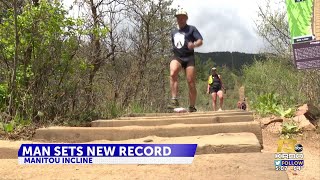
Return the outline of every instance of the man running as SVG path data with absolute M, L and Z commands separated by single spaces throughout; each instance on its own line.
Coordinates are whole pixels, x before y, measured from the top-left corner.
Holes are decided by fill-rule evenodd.
M 213 73 L 209 76 L 208 81 L 207 93 L 210 94 L 211 94 L 212 98 L 213 111 L 216 111 L 216 104 L 217 94 L 219 97 L 220 106 L 219 111 L 222 111 L 223 101 L 223 93 L 222 89 L 225 89 L 222 82 L 221 77 L 216 71 L 216 69 L 215 67 L 211 69 L 211 73 Z
M 203 39 L 196 27 L 187 24 L 188 16 L 187 12 L 183 11 L 184 10 L 179 10 L 175 16 L 177 21 L 178 27 L 172 31 L 171 36 L 173 48 L 173 52 L 174 54 L 173 59 L 170 64 L 170 82 L 171 92 L 172 98 L 168 107 L 168 108 L 172 109 L 178 107 L 179 103 L 177 99 L 178 85 L 178 75 L 182 67 L 185 71 L 189 88 L 189 112 L 196 112 L 197 110 L 195 107 L 196 98 L 197 94 L 195 83 L 195 63 L 194 48 L 200 47 L 203 43 Z

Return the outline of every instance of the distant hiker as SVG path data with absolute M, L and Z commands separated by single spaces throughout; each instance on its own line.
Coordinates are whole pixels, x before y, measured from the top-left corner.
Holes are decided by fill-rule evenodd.
M 237 105 L 238 109 L 245 110 L 246 110 L 247 107 L 245 97 L 243 101 L 238 101 Z
M 177 99 L 178 85 L 178 75 L 182 67 L 186 73 L 189 90 L 189 112 L 196 112 L 197 110 L 195 107 L 196 98 L 197 94 L 195 82 L 195 63 L 194 48 L 200 47 L 203 43 L 203 39 L 201 34 L 199 32 L 196 27 L 187 24 L 188 16 L 186 11 L 180 10 L 175 15 L 177 21 L 178 27 L 174 29 L 171 33 L 172 44 L 173 48 L 173 56 L 172 60 L 170 64 L 170 82 L 171 92 L 172 98 L 168 107 L 168 108 L 172 109 L 178 107 L 179 103 Z
M 211 94 L 212 98 L 213 111 L 216 111 L 216 104 L 217 94 L 219 98 L 220 106 L 219 111 L 222 111 L 223 101 L 223 93 L 222 89 L 225 89 L 222 82 L 221 77 L 218 73 L 217 75 L 216 69 L 214 66 L 211 70 L 211 75 L 209 75 L 208 82 L 207 93 L 210 94 Z

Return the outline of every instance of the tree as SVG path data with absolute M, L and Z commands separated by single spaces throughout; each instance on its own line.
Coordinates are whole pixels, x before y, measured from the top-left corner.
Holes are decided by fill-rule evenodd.
M 65 110 L 61 107 L 61 101 L 66 99 L 60 95 L 65 89 L 62 88 L 64 84 L 63 82 L 70 67 L 68 66 L 61 67 L 62 64 L 69 65 L 74 53 L 74 45 L 73 38 L 75 31 L 71 29 L 65 30 L 75 25 L 75 20 L 66 17 L 66 13 L 59 2 L 48 3 L 44 1 L 33 1 L 35 5 L 28 3 L 23 4 L 18 7 L 15 2 L 15 7 L 11 8 L 7 10 L 6 18 L 2 19 L 3 23 L 0 29 L 0 56 L 7 68 L 0 69 L 7 78 L 3 81 L 10 84 L 7 97 L 9 100 L 7 106 L 9 110 L 11 118 L 15 116 L 20 116 L 24 119 L 33 119 L 37 117 L 38 112 L 45 111 L 47 112 L 48 117 L 53 117 L 60 113 L 53 109 L 58 109 Z M 38 7 L 37 2 L 41 4 Z
M 10 116 L 12 116 L 14 112 L 13 106 L 13 102 L 15 98 L 16 94 L 16 82 L 17 64 L 19 63 L 18 58 L 18 52 L 19 40 L 18 29 L 17 10 L 17 0 L 14 0 L 13 4 L 14 12 L 14 37 L 15 41 L 14 46 L 14 54 L 12 71 L 10 85 L 9 93 L 10 91 L 9 102 L 8 111 Z
M 286 7 L 285 0 L 279 0 L 275 2 L 271 2 L 271 0 L 267 0 L 264 4 L 266 4 L 265 8 L 261 3 L 258 7 L 258 18 L 255 23 L 257 27 L 258 33 L 263 39 L 267 41 L 270 46 L 268 50 L 279 55 L 283 57 L 290 58 L 292 53 L 291 54 L 290 35 L 289 28 L 286 13 Z
M 165 89 L 165 69 L 167 69 L 168 61 L 170 53 L 170 34 L 171 30 L 174 26 L 173 10 L 169 8 L 172 2 L 167 0 L 161 0 L 157 2 L 150 0 L 145 1 L 135 0 L 129 0 L 126 5 L 128 8 L 128 15 L 130 22 L 130 29 L 132 29 L 129 34 L 131 45 L 129 50 L 133 59 L 130 79 L 128 79 L 131 86 L 126 89 L 125 99 L 123 103 L 125 105 L 129 103 L 130 97 L 139 101 L 143 104 L 160 104 L 164 105 Z

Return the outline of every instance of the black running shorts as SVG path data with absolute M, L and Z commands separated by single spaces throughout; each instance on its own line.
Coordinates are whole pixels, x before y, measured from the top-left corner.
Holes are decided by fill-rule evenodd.
M 219 86 L 217 87 L 211 87 L 209 88 L 209 92 L 210 94 L 215 93 L 216 93 L 221 90 L 221 87 Z
M 174 60 L 178 60 L 180 63 L 183 69 L 185 69 L 189 66 L 195 66 L 195 58 L 194 56 L 180 57 L 174 56 L 173 58 Z

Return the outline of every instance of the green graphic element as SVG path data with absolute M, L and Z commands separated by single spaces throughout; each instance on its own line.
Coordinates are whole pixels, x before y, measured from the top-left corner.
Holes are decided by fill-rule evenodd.
M 312 36 L 312 26 L 313 6 L 313 0 L 303 0 L 300 2 L 295 2 L 295 0 L 286 0 L 287 9 L 287 13 L 289 22 L 289 27 L 291 36 L 292 44 L 294 38 L 304 36 Z

